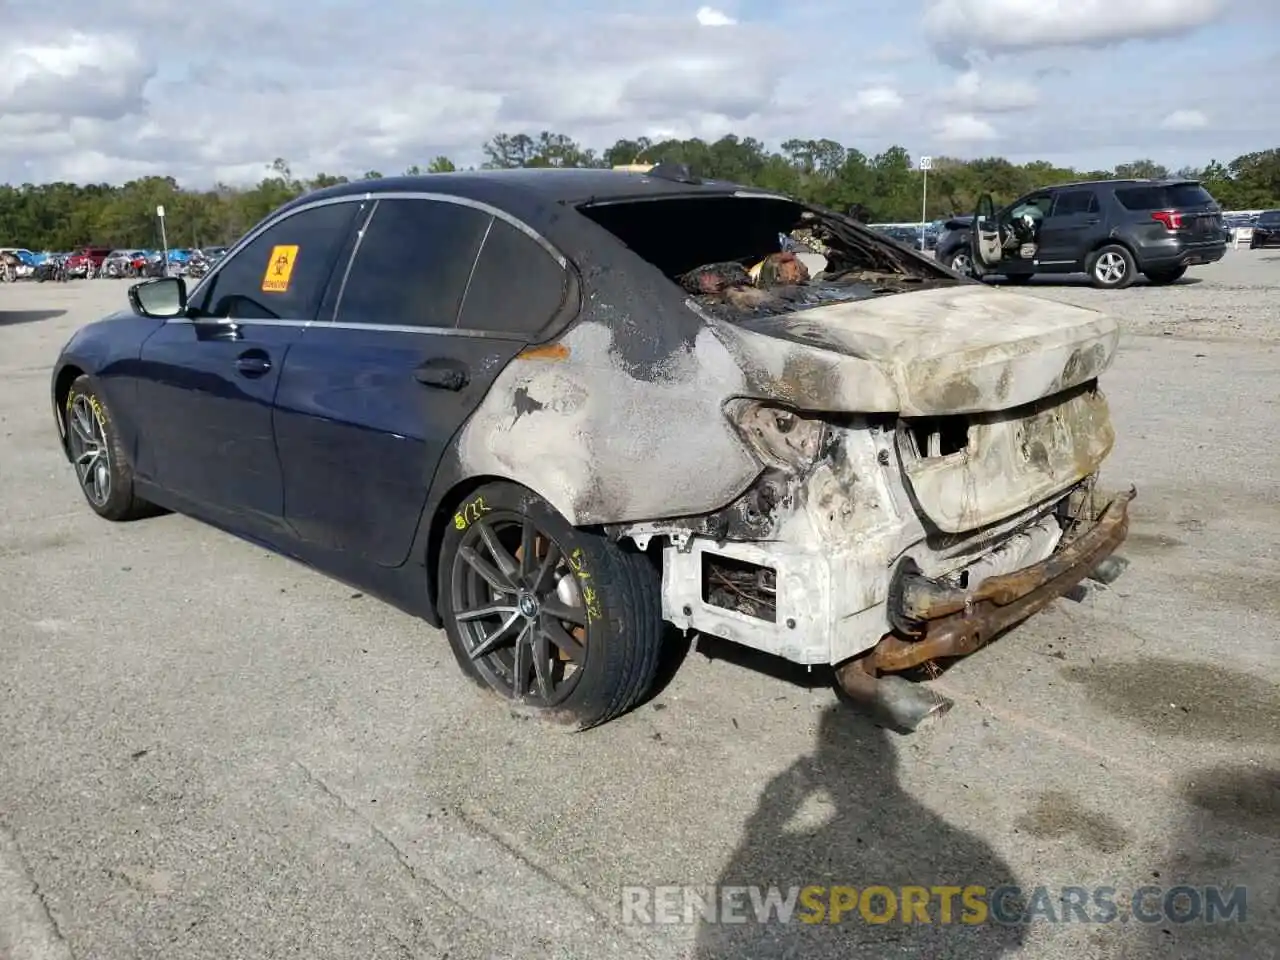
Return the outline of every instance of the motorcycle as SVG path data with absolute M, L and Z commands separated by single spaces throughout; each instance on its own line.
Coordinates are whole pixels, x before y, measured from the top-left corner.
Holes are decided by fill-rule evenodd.
M 39 284 L 47 281 L 60 282 L 68 282 L 69 276 L 64 261 L 59 259 L 49 259 L 37 265 L 33 273 L 33 277 Z

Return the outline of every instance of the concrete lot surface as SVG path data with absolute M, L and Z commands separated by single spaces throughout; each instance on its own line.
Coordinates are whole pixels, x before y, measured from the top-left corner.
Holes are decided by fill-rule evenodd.
M 0 285 L 0 958 L 25 958 L 532 958 L 824 957 L 1263 958 L 1280 955 L 1280 500 L 1280 255 L 1239 250 L 1172 287 L 1100 292 L 1078 283 L 1034 283 L 1032 293 L 1111 311 L 1127 323 L 1121 355 L 1105 379 L 1120 437 L 1106 478 L 1138 485 L 1126 576 L 1077 603 L 1062 601 L 936 681 L 958 704 L 936 727 L 905 737 L 883 731 L 836 702 L 825 675 L 787 669 L 706 640 L 684 656 L 650 704 L 595 732 L 570 736 L 518 717 L 462 680 L 439 633 L 343 585 L 179 515 L 114 526 L 91 514 L 56 446 L 48 399 L 48 367 L 74 328 L 126 303 L 122 281 Z M 1028 924 L 939 924 L 868 923 L 856 910 L 840 924 L 623 923 L 623 886 L 714 885 L 1019 885 L 1028 905 L 1045 886 L 1038 919 Z M 1247 886 L 1245 922 L 1087 922 L 1063 907 L 1064 887 L 1114 886 L 1119 904 L 1137 887 Z

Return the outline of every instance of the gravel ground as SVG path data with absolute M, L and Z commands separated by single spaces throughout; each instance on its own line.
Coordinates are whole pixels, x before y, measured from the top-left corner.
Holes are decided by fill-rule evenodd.
M 1122 352 L 1105 381 L 1120 435 L 1108 478 L 1138 484 L 1126 576 L 1075 604 L 1063 600 L 936 681 L 958 704 L 937 726 L 914 736 L 889 735 L 836 702 L 822 672 L 804 673 L 707 641 L 680 657 L 652 702 L 592 734 L 564 735 L 519 718 L 460 678 L 439 633 L 349 588 L 181 516 L 113 526 L 91 516 L 56 448 L 47 395 L 49 364 L 74 327 L 124 303 L 124 285 L 109 281 L 0 287 L 0 958 L 27 958 L 534 958 L 820 957 L 1261 958 L 1280 956 L 1280 591 L 1280 327 L 1276 323 L 1280 256 L 1240 249 L 1175 286 L 1105 293 L 1077 284 L 1033 284 L 1034 294 L 1112 311 L 1127 325 Z M 1247 885 L 1245 923 L 1035 922 L 1023 925 L 755 925 L 623 923 L 617 906 L 623 885 L 749 883 L 1019 885 L 1028 899 L 1041 884 L 1059 914 L 1063 887 L 1109 885 L 1124 894 L 1146 884 Z

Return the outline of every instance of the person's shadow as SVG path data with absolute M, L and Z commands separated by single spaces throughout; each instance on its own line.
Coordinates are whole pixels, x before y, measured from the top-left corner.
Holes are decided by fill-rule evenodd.
M 858 901 L 867 886 L 889 887 L 897 896 L 903 887 L 995 887 L 1016 882 L 1011 869 L 981 839 L 955 827 L 905 793 L 897 782 L 895 753 L 887 732 L 845 706 L 835 705 L 823 712 L 815 753 L 797 761 L 768 785 L 745 829 L 744 838 L 718 880 L 722 894 L 726 886 L 776 887 L 784 897 L 789 886 L 855 887 Z M 967 912 L 958 891 L 952 898 L 951 922 L 943 924 L 939 896 L 931 896 L 926 909 L 931 922 L 902 923 L 902 908 L 890 922 L 868 922 L 858 907 L 848 912 L 840 923 L 800 921 L 800 915 L 815 916 L 802 898 L 790 922 L 757 922 L 749 896 L 732 913 L 746 916 L 749 922 L 702 921 L 691 956 L 697 960 L 771 960 L 833 958 L 958 958 L 980 960 L 1004 956 L 1022 944 L 1025 927 L 961 921 Z M 882 894 L 869 903 L 872 918 L 888 913 Z M 816 898 L 829 909 L 831 893 Z M 965 795 L 955 796 L 957 805 L 969 802 Z

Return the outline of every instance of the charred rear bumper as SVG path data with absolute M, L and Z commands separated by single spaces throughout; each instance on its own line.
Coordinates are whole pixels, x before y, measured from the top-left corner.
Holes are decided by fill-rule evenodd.
M 898 630 L 885 636 L 868 655 L 851 664 L 873 675 L 901 671 L 935 659 L 959 657 L 972 653 L 1001 633 L 1034 614 L 1093 573 L 1125 540 L 1129 527 L 1128 506 L 1137 493 L 1133 488 L 1114 497 L 1100 512 L 1091 527 L 1039 563 L 1002 575 L 992 577 L 970 590 L 949 586 L 912 572 L 902 577 L 893 593 L 890 617 Z

